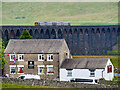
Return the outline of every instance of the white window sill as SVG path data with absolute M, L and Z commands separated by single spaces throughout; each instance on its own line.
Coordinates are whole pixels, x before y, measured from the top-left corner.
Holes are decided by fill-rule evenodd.
M 54 73 L 47 73 L 47 75 L 54 75 Z
M 23 73 L 16 73 L 19 74 L 25 74 Z
M 106 72 L 109 73 L 113 73 L 111 72 Z
M 11 60 L 9 61 L 13 61 L 15 60 Z
M 40 75 L 44 75 L 44 73 L 37 73 Z
M 96 77 L 94 76 L 89 76 L 92 77 Z
M 12 74 L 17 74 L 15 73 L 9 73 Z
M 25 61 L 23 60 L 17 60 L 20 61 Z
M 43 60 L 37 60 L 40 61 L 45 61 Z
M 54 61 L 52 60 L 46 60 L 49 61 Z
M 72 77 L 72 75 L 67 75 L 67 77 Z

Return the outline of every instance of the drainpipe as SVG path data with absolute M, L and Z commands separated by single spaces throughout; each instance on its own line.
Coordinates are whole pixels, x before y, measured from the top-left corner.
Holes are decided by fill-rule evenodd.
M 102 79 L 103 77 L 103 73 L 105 70 L 105 68 L 102 72 Z
M 59 71 L 60 72 L 59 62 L 60 58 L 59 57 L 59 52 L 58 55 L 58 77 L 57 78 L 61 77 L 60 76 L 59 73 L 60 75 Z

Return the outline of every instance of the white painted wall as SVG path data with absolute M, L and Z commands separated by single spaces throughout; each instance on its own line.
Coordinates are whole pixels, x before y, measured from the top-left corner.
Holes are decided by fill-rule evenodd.
M 105 70 L 103 73 L 104 73 L 103 78 L 104 76 L 105 80 L 112 80 L 114 77 L 114 67 L 111 61 L 110 60 L 109 58 L 108 61 L 106 65 Z M 108 65 L 112 65 L 112 73 L 107 73 L 107 67 Z
M 105 69 L 96 69 L 95 72 L 95 77 L 90 77 L 90 73 L 89 69 L 73 69 L 72 72 L 72 76 L 67 76 L 67 70 L 64 68 L 60 68 L 60 81 L 68 81 L 72 78 L 93 78 L 97 79 L 101 78 L 105 78 L 105 80 L 112 80 L 112 79 L 114 76 L 114 69 L 112 64 L 110 60 L 109 59 L 106 65 Z M 107 65 L 112 65 L 112 73 L 107 73 Z
M 61 67 L 60 72 L 60 80 L 63 81 L 68 81 L 72 78 L 88 78 L 86 79 L 90 78 L 96 78 L 94 79 L 102 78 L 102 71 L 105 69 L 96 69 L 95 72 L 95 77 L 91 77 L 90 74 L 90 73 L 89 69 L 73 69 L 72 72 L 72 76 L 67 76 L 67 70 L 66 69 L 62 69 Z

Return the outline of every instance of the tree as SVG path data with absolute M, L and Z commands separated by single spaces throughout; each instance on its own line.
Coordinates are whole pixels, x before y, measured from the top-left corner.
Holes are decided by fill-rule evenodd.
M 32 37 L 27 30 L 25 30 L 22 32 L 22 36 L 21 34 L 20 39 L 32 39 Z
M 1 69 L 3 69 L 6 62 L 6 60 L 4 58 L 4 53 L 5 47 L 4 42 L 1 38 L 0 40 L 0 50 L 1 48 L 0 52 L 1 50 L 0 55 L 0 60 L 2 61 L 2 65 Z

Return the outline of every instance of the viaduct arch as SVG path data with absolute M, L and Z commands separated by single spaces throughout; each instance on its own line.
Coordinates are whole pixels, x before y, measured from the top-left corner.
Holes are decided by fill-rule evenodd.
M 18 39 L 21 35 L 23 30 L 28 30 L 28 31 L 32 37 L 32 38 L 37 39 L 65 39 L 67 43 L 72 55 L 102 55 L 107 54 L 108 49 L 109 50 L 112 50 L 113 46 L 115 46 L 117 44 L 118 36 L 120 33 L 120 29 L 118 25 L 107 25 L 103 26 L 1 26 L 2 28 L 2 38 L 5 42 L 9 40 L 10 39 Z

